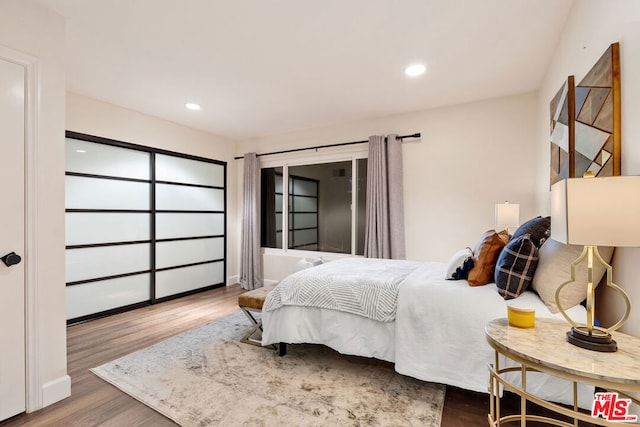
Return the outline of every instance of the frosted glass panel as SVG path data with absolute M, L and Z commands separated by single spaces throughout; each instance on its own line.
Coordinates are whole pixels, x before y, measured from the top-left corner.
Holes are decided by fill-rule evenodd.
M 124 245 L 92 248 L 76 249 L 71 249 L 66 251 L 66 283 L 71 282 L 114 275 L 149 270 L 150 244 L 134 244 L 132 245 Z
M 211 235 L 220 235 L 224 234 L 224 214 L 178 213 L 158 213 L 156 217 L 156 239 L 162 239 L 184 237 L 193 237 Z
M 205 236 L 224 236 L 226 232 L 225 193 L 226 165 L 159 153 L 152 149 L 144 149 L 123 143 L 113 145 L 66 138 L 66 172 L 106 177 L 65 176 L 65 243 L 67 247 L 87 245 L 91 247 L 66 250 L 66 283 L 72 283 L 95 279 L 101 280 L 67 287 L 67 319 L 73 319 L 142 302 L 150 302 L 152 293 L 161 298 L 214 285 L 224 284 L 225 261 L 209 262 L 214 259 L 223 259 L 225 255 L 225 237 L 201 238 Z M 151 259 L 155 260 L 155 269 L 172 268 L 165 271 L 144 273 L 108 280 L 102 278 L 151 270 Z M 157 242 L 153 246 L 150 241 L 153 233 L 157 240 L 179 240 Z M 190 267 L 170 268 L 202 262 L 208 263 Z M 155 206 L 151 205 L 152 188 L 155 194 Z M 155 274 L 156 290 L 150 289 Z M 141 240 L 148 243 L 122 244 Z M 159 184 L 155 181 L 163 181 L 176 184 Z M 166 211 L 186 211 L 186 213 L 170 213 Z M 200 211 L 212 211 L 221 213 L 204 213 Z M 123 212 L 100 212 L 113 210 Z
M 295 196 L 293 198 L 293 204 L 290 208 L 290 211 L 300 212 L 301 211 L 306 211 L 317 212 L 317 199 L 315 198 Z
M 224 258 L 224 238 L 212 238 L 210 239 L 201 239 L 180 241 L 164 242 L 160 242 L 156 244 L 156 267 L 159 269 L 163 268 L 194 263 Z
M 222 165 L 172 156 L 156 154 L 156 179 L 160 181 L 164 181 L 224 187 L 224 166 Z
M 71 319 L 116 308 L 125 306 L 150 300 L 150 274 L 142 274 L 127 277 L 70 286 L 66 288 L 67 319 Z
M 290 242 L 290 245 L 298 246 L 313 243 L 317 243 L 317 230 L 299 230 L 293 232 L 293 238 L 294 238 L 293 242 Z
M 219 262 L 183 268 L 161 271 L 156 274 L 156 298 L 161 298 L 196 289 L 218 284 L 224 283 L 224 262 Z
M 278 193 L 283 193 L 283 176 L 281 175 L 275 175 L 275 192 Z M 276 168 L 277 170 L 281 170 L 281 168 Z
M 312 214 L 298 213 L 295 214 L 290 214 L 290 217 L 294 216 L 293 217 L 289 225 L 290 227 L 295 229 L 306 228 L 317 228 L 318 226 L 317 218 L 317 214 L 313 213 Z
M 74 245 L 117 242 L 126 241 L 150 240 L 150 214 L 146 213 L 66 213 L 65 217 L 66 227 L 66 245 Z
M 318 181 L 309 181 L 298 179 L 293 179 L 293 187 L 290 191 L 291 193 L 296 195 L 317 196 Z
M 164 184 L 158 184 L 156 187 L 156 208 L 159 210 L 169 210 L 224 211 L 224 190 L 220 189 L 214 189 Z
M 107 179 L 66 176 L 66 209 L 120 209 L 149 210 L 150 188 L 150 184 Z
M 67 138 L 66 141 L 66 171 L 71 172 L 141 179 L 150 180 L 150 154 L 145 152 L 96 143 Z

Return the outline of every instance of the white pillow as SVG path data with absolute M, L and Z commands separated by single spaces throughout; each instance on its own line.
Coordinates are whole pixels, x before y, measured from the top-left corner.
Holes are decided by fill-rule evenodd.
M 306 258 L 303 258 L 296 262 L 294 266 L 294 272 L 297 272 L 313 266 L 313 264 L 305 259 Z
M 451 258 L 448 263 L 446 275 L 446 280 L 458 280 L 459 278 L 456 274 L 457 270 L 463 271 L 465 268 L 465 263 L 473 257 L 473 254 L 471 249 L 467 247 L 456 252 Z M 465 272 L 468 274 L 469 269 Z
M 571 263 L 576 260 L 583 250 L 583 246 L 564 244 L 552 239 L 547 239 L 538 251 L 539 261 L 531 285 L 552 313 L 559 312 L 555 299 L 555 293 L 558 287 L 571 278 Z M 566 310 L 580 303 L 586 299 L 587 277 L 587 262 L 586 258 L 576 268 L 576 280 L 562 289 L 560 296 L 562 307 Z M 602 278 L 606 269 L 595 259 L 594 266 L 593 279 L 596 286 Z M 608 264 L 611 260 L 614 247 L 598 247 L 599 253 Z
M 308 268 L 323 264 L 324 260 L 320 257 L 318 258 L 310 258 L 312 259 L 303 258 L 296 262 L 294 266 L 294 272 L 295 272 Z
M 324 263 L 324 261 L 322 257 L 318 257 L 320 258 L 316 258 L 310 259 L 307 261 L 311 262 L 312 266 L 316 266 L 320 265 Z

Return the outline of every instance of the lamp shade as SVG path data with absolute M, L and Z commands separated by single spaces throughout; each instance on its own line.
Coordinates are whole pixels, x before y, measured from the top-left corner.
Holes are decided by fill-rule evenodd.
M 519 204 L 512 204 L 507 202 L 503 204 L 495 204 L 495 227 L 500 228 L 517 227 L 519 224 Z
M 571 178 L 560 181 L 553 185 L 551 191 L 551 213 L 552 217 L 551 238 L 563 243 L 582 245 L 630 247 L 640 246 L 640 176 L 614 176 L 616 177 Z

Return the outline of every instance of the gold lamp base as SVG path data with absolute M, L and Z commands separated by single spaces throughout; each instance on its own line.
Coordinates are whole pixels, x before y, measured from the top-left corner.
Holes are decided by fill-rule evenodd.
M 611 334 L 595 328 L 590 331 L 588 327 L 584 326 L 577 327 L 574 327 L 565 335 L 568 342 L 576 346 L 590 350 L 602 352 L 613 352 L 617 351 L 617 344 L 615 340 L 613 340 Z
M 611 333 L 621 327 L 628 318 L 630 313 L 631 305 L 628 295 L 617 285 L 612 282 L 612 268 L 601 256 L 596 246 L 586 245 L 581 254 L 571 265 L 571 278 L 559 286 L 556 291 L 555 298 L 559 311 L 572 326 L 571 330 L 566 335 L 567 341 L 576 346 L 593 351 L 608 352 L 617 352 L 617 344 L 612 338 Z M 593 281 L 593 267 L 594 259 L 606 268 L 606 284 L 620 294 L 626 303 L 626 309 L 624 314 L 618 322 L 611 327 L 603 328 L 595 326 L 595 285 Z M 581 263 L 587 257 L 588 281 L 587 285 L 586 300 L 587 321 L 586 325 L 580 325 L 572 320 L 562 306 L 560 297 L 562 289 L 567 285 L 574 282 L 576 278 L 575 270 L 577 265 Z

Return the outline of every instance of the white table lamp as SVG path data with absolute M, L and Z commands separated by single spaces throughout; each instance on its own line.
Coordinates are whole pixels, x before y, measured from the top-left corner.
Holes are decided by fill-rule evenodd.
M 617 350 L 617 346 L 610 333 L 622 326 L 629 316 L 631 306 L 629 298 L 623 290 L 612 282 L 612 267 L 603 260 L 598 251 L 597 246 L 630 247 L 640 246 L 640 176 L 618 176 L 614 177 L 604 177 L 572 178 L 563 180 L 553 185 L 551 191 L 551 216 L 552 220 L 551 237 L 561 243 L 584 245 L 583 253 L 571 264 L 571 279 L 558 287 L 555 296 L 558 309 L 573 327 L 567 334 L 567 340 L 574 345 L 592 350 L 613 352 Z M 603 328 L 594 326 L 595 308 L 595 288 L 598 284 L 593 282 L 593 265 L 594 259 L 605 267 L 606 271 L 607 284 L 621 294 L 626 303 L 626 311 L 619 321 L 609 328 Z M 587 257 L 588 278 L 586 299 L 587 325 L 579 325 L 568 316 L 560 302 L 560 294 L 563 287 L 575 281 L 575 268 Z
M 495 204 L 495 229 L 505 229 L 509 234 L 509 227 L 517 227 L 519 224 L 519 204 L 512 204 L 507 201 L 503 204 Z

